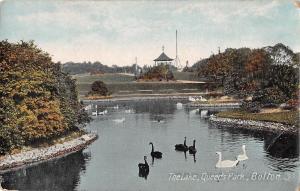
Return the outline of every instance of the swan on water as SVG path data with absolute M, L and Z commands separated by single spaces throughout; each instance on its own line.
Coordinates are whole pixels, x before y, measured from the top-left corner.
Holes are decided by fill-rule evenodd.
M 207 116 L 208 112 L 208 110 L 201 110 L 200 114 L 200 118 L 201 117 L 203 118 Z
M 124 117 L 120 119 L 114 119 L 113 121 L 116 123 L 121 123 L 125 122 L 125 118 Z
M 179 103 L 176 104 L 177 109 L 182 109 L 183 105 L 183 104 L 179 102 Z
M 199 98 L 198 100 L 203 102 L 208 100 L 202 97 L 203 96 L 199 96 L 200 100 Z
M 247 146 L 243 145 L 242 144 L 242 148 L 243 154 L 238 155 L 237 160 L 241 161 L 249 159 L 248 158 L 246 154 L 246 150 L 245 147 Z
M 100 115 L 104 115 L 108 113 L 108 111 L 106 110 L 103 111 L 98 113 Z
M 188 101 L 194 102 L 197 101 L 194 97 L 190 96 L 188 97 Z
M 92 111 L 92 116 L 97 116 L 98 115 L 97 111 L 93 112 Z
M 132 109 L 129 109 L 125 110 L 125 113 L 132 113 L 134 111 Z
M 175 146 L 175 150 L 180 151 L 184 151 L 185 153 L 188 149 L 188 146 L 186 144 L 186 137 L 184 137 L 184 144 L 176 144 Z
M 91 109 L 92 109 L 92 105 L 88 105 L 84 107 L 84 110 L 87 111 Z
M 196 101 L 200 101 L 204 102 L 208 100 L 206 99 L 201 96 L 194 97 L 190 96 L 188 97 L 188 101 L 195 102 Z
M 199 109 L 195 109 L 190 111 L 191 114 L 195 114 L 199 113 Z
M 154 151 L 154 146 L 152 142 L 151 142 L 148 144 L 152 146 L 151 155 L 153 158 L 161 159 L 162 157 L 162 153 L 158 151 Z
M 239 160 L 234 160 L 236 161 L 230 160 L 222 160 L 222 156 L 221 152 L 217 152 L 215 153 L 219 155 L 219 159 L 217 163 L 216 162 L 216 167 L 219 168 L 229 168 L 234 167 L 238 164 Z
M 144 177 L 146 180 L 149 173 L 149 166 L 147 162 L 147 158 L 148 157 L 144 156 L 144 163 L 139 163 L 138 165 L 139 171 L 139 175 L 140 177 Z
M 195 144 L 196 140 L 194 138 L 193 143 L 193 145 L 188 148 L 189 150 L 190 155 L 191 154 L 195 154 L 197 151 L 196 146 L 195 148 Z

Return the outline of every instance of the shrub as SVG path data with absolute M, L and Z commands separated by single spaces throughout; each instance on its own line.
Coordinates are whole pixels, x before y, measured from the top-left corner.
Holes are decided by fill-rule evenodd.
M 105 83 L 101 81 L 96 81 L 92 83 L 91 88 L 91 92 L 90 90 L 89 95 L 98 95 L 105 96 L 109 95 L 109 92 L 107 87 Z
M 164 64 L 153 67 L 145 73 L 139 77 L 141 78 L 139 79 L 148 80 L 160 80 L 158 81 L 167 80 L 174 80 L 174 76 L 172 71 L 170 69 L 168 65 L 162 65 Z
M 261 103 L 262 104 L 268 104 L 272 103 L 275 104 L 279 104 L 284 102 L 288 100 L 287 99 L 285 95 L 279 88 L 275 87 L 269 87 L 271 88 L 266 88 L 258 91 L 254 93 L 253 97 L 253 101 L 256 101 Z
M 258 113 L 261 109 L 261 104 L 258 102 L 247 101 L 243 101 L 241 107 L 244 110 L 248 112 L 254 113 Z

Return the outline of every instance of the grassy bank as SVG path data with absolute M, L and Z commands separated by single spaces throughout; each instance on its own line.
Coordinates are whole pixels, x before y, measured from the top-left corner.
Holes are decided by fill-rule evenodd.
M 78 84 L 91 84 L 95 81 L 99 80 L 104 82 L 105 83 L 126 83 L 135 81 L 134 76 L 124 75 L 126 74 L 110 73 L 105 73 L 107 74 L 95 75 L 75 75 L 73 76 L 77 81 Z
M 245 120 L 264 121 L 269 122 L 274 122 L 286 124 L 290 125 L 294 125 L 299 126 L 299 112 L 297 111 L 290 111 L 274 113 L 249 113 L 244 111 L 238 110 L 232 110 L 230 111 L 224 111 L 217 114 L 217 117 L 230 118 L 240 119 Z
M 134 94 L 160 94 L 183 93 L 194 93 L 205 92 L 207 88 L 214 89 L 215 84 L 208 84 L 204 83 L 200 84 L 196 83 L 179 83 L 175 81 L 163 82 L 135 82 L 133 76 L 129 76 L 124 74 L 104 74 L 100 75 L 92 75 L 94 76 L 86 75 L 81 75 L 73 76 L 77 81 L 77 86 L 79 93 L 81 97 L 86 94 L 90 91 L 91 85 L 95 80 L 100 80 L 107 84 L 108 91 L 115 95 Z

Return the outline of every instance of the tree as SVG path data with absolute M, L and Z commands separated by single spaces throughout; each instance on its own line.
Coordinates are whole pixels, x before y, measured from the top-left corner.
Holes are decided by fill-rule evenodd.
M 202 68 L 198 70 L 199 74 L 222 84 L 225 95 L 233 95 L 244 99 L 247 96 L 254 96 L 253 98 L 259 102 L 266 104 L 267 102 L 271 103 L 276 103 L 285 102 L 291 99 L 297 99 L 297 92 L 299 83 L 298 80 L 298 64 L 297 62 L 299 59 L 295 53 L 286 46 L 282 44 L 277 44 L 271 48 L 271 46 L 259 49 L 239 48 L 241 49 L 227 49 L 222 53 L 210 56 L 206 64 L 202 64 Z
M 82 111 L 82 106 L 78 101 L 78 99 L 75 88 L 75 81 L 61 71 L 59 64 L 54 64 L 48 54 L 37 47 L 32 41 L 28 42 L 21 41 L 20 43 L 10 43 L 7 41 L 0 41 L 0 103 L 1 107 L 0 112 L 0 134 L 2 150 L 2 154 L 14 148 L 24 145 L 28 145 L 34 142 L 41 142 L 58 137 L 70 131 L 79 130 L 76 127 L 83 116 Z
M 109 95 L 109 93 L 108 89 L 105 84 L 104 82 L 100 81 L 96 81 L 92 83 L 91 88 L 91 92 L 90 90 L 89 95 L 98 95 L 105 96 Z
M 263 48 L 269 54 L 272 61 L 272 65 L 278 65 L 295 66 L 299 65 L 299 63 L 297 61 L 297 55 L 287 46 L 281 43 L 279 43 L 274 46 L 270 46 Z

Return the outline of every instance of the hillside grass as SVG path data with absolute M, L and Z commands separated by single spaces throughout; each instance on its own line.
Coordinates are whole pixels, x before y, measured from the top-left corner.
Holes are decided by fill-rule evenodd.
M 290 111 L 273 113 L 250 113 L 245 111 L 239 110 L 232 110 L 228 111 L 224 111 L 217 114 L 217 117 L 230 118 L 246 120 L 263 121 L 269 122 L 273 122 L 285 124 L 298 126 L 299 128 L 299 112 L 298 110 L 294 111 Z
M 91 85 L 94 81 L 99 80 L 103 81 L 107 86 L 109 90 L 112 94 L 121 94 L 144 93 L 183 93 L 204 92 L 206 88 L 204 87 L 205 83 L 201 84 L 189 83 L 179 83 L 175 81 L 163 82 L 136 82 L 133 76 L 128 75 L 119 73 L 104 73 L 106 74 L 95 75 L 91 75 L 87 74 L 83 75 L 73 75 L 73 78 L 77 80 L 77 87 L 79 94 L 81 97 L 87 94 L 91 89 Z M 180 78 L 180 80 L 185 80 L 190 78 Z M 186 72 L 182 75 L 186 76 L 188 75 Z
M 126 75 L 127 74 L 111 73 L 104 73 L 106 74 L 94 75 L 75 75 L 73 76 L 77 81 L 78 84 L 91 84 L 95 81 L 99 80 L 102 81 L 107 84 L 108 83 L 126 83 L 135 81 L 134 76 Z

